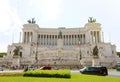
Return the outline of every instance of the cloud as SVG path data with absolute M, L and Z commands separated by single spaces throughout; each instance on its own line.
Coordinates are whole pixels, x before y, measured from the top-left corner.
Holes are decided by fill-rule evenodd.
M 11 7 L 8 0 L 0 0 L 0 12 L 1 10 L 0 17 L 0 24 L 1 22 L 0 26 L 0 30 L 1 28 L 0 32 L 6 32 L 6 31 L 14 28 L 16 26 L 20 25 L 21 23 L 20 19 L 19 18 L 17 13 L 17 9 Z M 14 27 L 12 28 L 10 28 L 10 27 Z
M 57 16 L 58 18 L 61 13 L 61 7 L 60 9 L 61 4 L 61 1 L 63 0 L 43 0 L 43 3 L 42 1 L 43 4 L 42 5 L 43 9 L 42 7 L 42 12 L 44 17 L 44 21 L 47 22 L 53 21 L 57 19 Z

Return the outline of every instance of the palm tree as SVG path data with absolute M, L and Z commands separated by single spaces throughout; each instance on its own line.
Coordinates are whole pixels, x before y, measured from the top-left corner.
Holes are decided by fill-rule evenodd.
M 96 45 L 93 50 L 92 59 L 92 66 L 95 66 L 95 59 L 98 59 L 99 58 L 98 53 L 99 51 L 97 45 Z

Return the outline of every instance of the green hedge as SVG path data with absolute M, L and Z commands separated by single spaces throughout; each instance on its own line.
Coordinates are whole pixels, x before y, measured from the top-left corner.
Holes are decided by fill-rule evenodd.
M 62 78 L 71 78 L 70 70 L 35 70 L 33 71 L 28 71 L 24 73 L 24 76 L 37 77 L 49 77 Z

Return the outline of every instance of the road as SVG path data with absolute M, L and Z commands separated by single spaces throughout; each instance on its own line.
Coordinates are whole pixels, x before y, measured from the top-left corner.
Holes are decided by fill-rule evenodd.
M 5 72 L 23 72 L 23 70 L 3 70 L 5 71 L 0 71 L 0 73 Z
M 119 77 L 120 79 L 120 71 L 116 71 L 115 69 L 109 69 L 108 72 L 108 76 L 113 77 Z M 79 74 L 80 73 L 79 70 L 72 70 L 71 73 L 75 74 Z
M 108 72 L 108 76 L 113 77 L 119 77 L 120 79 L 120 71 L 116 71 L 115 69 L 109 69 Z M 0 71 L 0 73 L 3 72 L 23 72 L 23 70 L 3 70 L 5 71 Z M 80 74 L 79 70 L 71 70 L 71 73 L 76 74 Z

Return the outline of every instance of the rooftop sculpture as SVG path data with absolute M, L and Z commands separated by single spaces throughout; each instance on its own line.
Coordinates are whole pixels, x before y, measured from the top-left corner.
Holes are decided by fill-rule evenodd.
M 29 19 L 27 22 L 30 24 L 35 24 L 36 23 L 35 18 L 30 19 L 32 20 Z
M 96 21 L 97 20 L 92 18 L 94 17 L 89 17 L 88 22 L 89 23 L 95 23 Z

